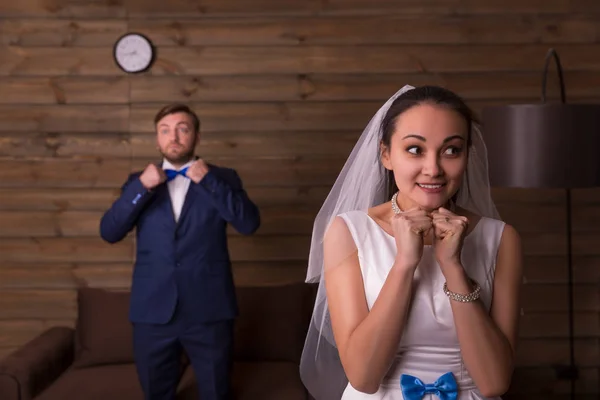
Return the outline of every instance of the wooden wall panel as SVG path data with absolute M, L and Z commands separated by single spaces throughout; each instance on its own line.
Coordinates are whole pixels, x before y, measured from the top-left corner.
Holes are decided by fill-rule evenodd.
M 9 77 L 0 79 L 0 104 L 48 104 L 52 105 L 57 104 L 127 104 L 129 99 L 129 82 L 122 77 Z
M 543 60 L 549 47 L 555 47 L 561 56 L 569 103 L 600 102 L 600 3 L 595 0 L 325 0 L 175 0 L 167 3 L 156 0 L 98 0 L 90 2 L 27 0 L 0 3 L 0 312 L 0 358 L 52 325 L 75 325 L 77 287 L 85 285 L 126 291 L 130 287 L 135 245 L 133 232 L 115 246 L 101 241 L 98 221 L 117 195 L 128 174 L 158 160 L 152 120 L 160 106 L 173 101 L 189 103 L 202 119 L 202 140 L 199 153 L 213 163 L 234 167 L 262 212 L 262 226 L 255 236 L 246 237 L 229 228 L 234 277 L 240 286 L 304 281 L 313 220 L 353 145 L 377 108 L 402 85 L 438 84 L 459 92 L 477 112 L 490 105 L 540 101 Z M 494 188 L 493 194 L 503 218 L 522 234 L 525 256 L 518 365 L 508 399 L 568 399 L 569 382 L 558 380 L 553 365 L 568 362 L 566 238 L 565 195 L 560 189 L 528 190 Z M 581 367 L 577 399 L 596 399 L 600 390 L 600 190 L 573 190 L 573 224 L 576 360 Z M 120 71 L 111 57 L 115 40 L 128 30 L 147 34 L 157 46 L 157 64 L 147 73 L 128 76 Z M 558 84 L 552 65 L 548 83 L 548 98 L 556 100 Z
M 238 0 L 209 0 L 197 1 L 175 0 L 170 3 L 154 2 L 150 3 L 143 0 L 126 0 L 128 13 L 133 17 L 183 17 L 192 15 L 205 16 L 229 14 L 240 14 L 244 15 L 255 14 L 255 15 L 277 13 L 285 14 L 312 13 L 321 10 L 321 0 L 258 0 L 252 3 Z
M 94 211 L 40 212 L 33 211 L 15 212 L 6 212 L 0 211 L 0 237 L 52 237 L 56 236 L 63 237 L 79 237 L 83 236 L 96 237 L 99 231 L 99 222 L 103 213 Z M 312 230 L 312 222 L 318 210 L 306 207 L 295 208 L 291 213 L 288 206 L 265 208 L 261 216 L 261 226 L 256 234 L 263 235 L 272 235 L 305 234 Z M 238 234 L 233 228 L 229 228 L 232 235 Z
M 460 14 L 513 13 L 538 13 L 542 10 L 548 13 L 563 13 L 579 11 L 583 8 L 589 10 L 595 3 L 591 0 L 577 0 L 573 1 L 563 0 L 526 0 L 522 1 L 514 0 L 488 0 L 483 2 L 476 0 L 434 0 L 428 1 L 411 0 L 402 2 L 402 13 L 426 14 L 433 13 L 452 14 L 456 13 Z M 364 12 L 375 10 L 393 12 L 397 9 L 398 3 L 393 0 L 385 0 L 373 2 L 366 0 L 332 0 L 325 3 L 324 8 L 330 10 L 360 10 Z
M 201 119 L 202 128 L 205 133 L 225 131 L 229 132 L 242 130 L 249 133 L 271 131 L 328 131 L 353 130 L 358 137 L 373 115 L 381 105 L 381 102 L 372 101 L 330 102 L 296 102 L 208 103 L 186 102 L 198 110 L 198 114 Z M 159 104 L 133 104 L 130 111 L 130 132 L 135 133 L 152 133 L 154 116 L 158 110 Z M 492 100 L 471 101 L 470 104 L 475 111 L 480 111 L 483 107 L 511 102 L 511 100 L 491 99 Z M 513 100 L 520 103 L 529 102 L 521 98 Z M 539 101 L 534 98 L 537 94 L 532 93 L 531 102 Z
M 160 48 L 152 75 L 186 75 L 205 74 L 209 75 L 262 74 L 356 73 L 483 72 L 538 71 L 549 45 L 500 45 L 496 46 L 478 45 L 469 46 L 457 45 L 416 45 L 316 46 L 228 46 L 214 47 L 192 46 Z M 40 76 L 88 75 L 109 76 L 118 74 L 118 69 L 112 60 L 112 47 L 34 47 L 0 46 L 0 76 Z M 566 64 L 575 65 L 574 69 L 580 71 L 593 71 L 599 68 L 600 63 L 592 55 L 600 49 L 597 44 L 581 44 L 569 45 L 559 44 L 555 46 Z
M 116 184 L 113 188 L 105 189 L 83 188 L 61 188 L 60 190 L 43 188 L 25 187 L 0 188 L 0 210 L 7 211 L 28 211 L 35 212 L 44 210 L 57 211 L 63 211 L 67 210 L 71 211 L 80 210 L 87 211 L 91 210 L 102 211 L 111 204 L 120 191 L 120 185 Z
M 55 237 L 3 238 L 0 244 L 0 263 L 35 263 L 56 262 L 61 263 L 76 262 L 80 260 L 92 260 L 98 262 L 127 262 L 132 260 L 133 254 L 133 241 L 130 237 L 117 244 L 110 245 L 102 241 L 99 237 Z
M 118 70 L 112 58 L 112 47 L 71 48 L 65 47 L 31 47 L 9 46 L 0 46 L 0 76 L 37 76 L 94 75 L 109 76 L 117 74 Z
M 106 105 L 102 104 L 88 105 L 14 105 L 0 105 L 0 132 L 20 132 L 24 131 L 59 132 L 120 132 L 127 131 L 128 127 L 129 108 L 125 105 Z
M 3 2 L 0 7 L 0 16 L 7 17 L 112 18 L 121 18 L 127 15 L 133 18 L 145 17 L 180 18 L 220 16 L 227 15 L 314 15 L 318 12 L 324 14 L 380 13 L 385 14 L 391 13 L 419 15 L 426 14 L 485 14 L 489 13 L 538 14 L 542 10 L 547 13 L 572 13 L 590 11 L 599 12 L 600 8 L 594 0 L 528 0 L 524 1 L 512 0 L 492 0 L 484 2 L 476 0 L 430 0 L 426 2 L 415 0 L 404 1 L 400 4 L 392 0 L 379 0 L 375 2 L 367 0 L 330 0 L 325 2 L 317 0 L 258 0 L 251 3 L 238 0 L 206 0 L 200 1 L 174 0 L 170 3 L 150 2 L 143 0 L 101 0 L 88 3 L 73 2 L 68 0 L 55 0 L 51 2 L 40 0 L 24 0 L 16 3 Z
M 426 15 L 416 18 L 412 15 L 400 15 L 394 14 L 372 15 L 361 14 L 342 18 L 338 17 L 304 18 L 293 17 L 247 18 L 232 18 L 224 20 L 198 19 L 187 20 L 157 19 L 142 19 L 130 21 L 130 28 L 153 37 L 158 46 L 209 46 L 232 45 L 252 46 L 259 45 L 308 45 L 425 44 L 509 44 L 540 43 L 595 43 L 598 36 L 598 20 L 596 14 L 588 15 L 549 14 L 525 16 L 517 14 L 451 15 Z M 10 27 L 6 33 L 34 43 L 29 37 L 33 35 L 21 27 Z M 66 27 L 56 27 L 63 31 L 68 31 Z
M 162 48 L 157 61 L 156 74 L 208 74 L 213 75 L 287 73 L 403 73 L 432 72 L 438 73 L 451 72 L 504 72 L 517 70 L 538 71 L 547 50 L 548 45 L 494 46 L 405 45 L 387 45 L 347 46 L 293 46 L 245 47 L 241 46 L 211 47 L 188 46 Z M 599 45 L 555 45 L 565 63 L 576 66 L 575 70 L 586 71 L 598 69 L 600 63 L 591 55 L 599 49 Z M 91 61 L 99 55 L 87 49 L 74 49 L 86 60 L 77 70 L 91 68 L 101 73 L 105 72 L 102 65 L 89 65 L 87 59 Z M 20 57 L 14 55 L 0 65 L 0 73 L 10 73 L 13 63 L 22 62 Z M 32 49 L 28 55 L 28 61 L 41 58 L 46 49 Z M 33 73 L 36 67 L 33 63 L 26 63 L 24 70 Z M 62 68 L 73 70 L 73 66 L 65 61 Z
M 486 14 L 424 15 L 417 19 L 411 15 L 384 14 L 380 15 L 366 14 L 342 17 L 299 18 L 295 17 L 232 17 L 225 19 L 173 19 L 169 18 L 120 20 L 110 19 L 95 20 L 73 19 L 14 19 L 0 20 L 0 44 L 26 47 L 109 47 L 113 45 L 115 38 L 129 30 L 137 31 L 152 37 L 154 43 L 160 47 L 177 46 L 223 46 L 306 45 L 425 44 L 475 44 L 596 43 L 598 37 L 599 21 L 596 14 L 546 14 L 525 16 L 518 14 Z M 504 30 L 502 36 L 496 33 Z M 509 26 L 513 29 L 505 30 Z
M 16 160 L 0 160 L 0 187 L 8 188 L 13 187 L 34 187 L 57 188 L 65 187 L 108 188 L 120 187 L 126 180 L 131 163 L 128 159 L 115 160 L 103 159 L 92 160 L 49 158 L 42 159 Z
M 306 157 L 309 161 L 311 158 L 324 157 L 345 158 L 353 148 L 361 132 L 345 132 L 295 131 L 291 132 L 281 131 L 267 131 L 245 132 L 207 132 L 202 134 L 202 156 L 212 159 L 224 158 L 271 157 L 275 155 L 282 158 L 297 157 L 297 158 Z M 134 158 L 147 159 L 156 155 L 156 138 L 154 133 L 134 133 L 131 137 L 131 149 Z M 89 147 L 91 151 L 94 147 Z
M 277 130 L 282 131 L 315 130 L 319 131 L 356 129 L 356 126 L 366 125 L 371 117 L 376 111 L 380 104 L 373 102 L 352 102 L 348 103 L 332 102 L 295 102 L 289 103 L 279 102 L 257 103 L 219 103 L 197 104 L 191 103 L 199 112 L 204 132 L 221 131 L 237 131 L 243 126 L 243 130 L 248 132 Z M 152 122 L 157 110 L 157 105 L 133 105 L 130 112 L 130 131 L 135 132 L 152 132 L 153 128 Z
M 18 290 L 23 289 L 50 290 L 73 290 L 82 285 L 93 287 L 108 288 L 117 290 L 130 289 L 131 285 L 132 262 L 101 262 L 99 263 L 57 263 L 45 264 L 33 263 L 29 264 L 17 263 L 4 264 L 0 269 L 0 289 Z M 305 261 L 266 261 L 262 260 L 257 262 L 249 261 L 237 261 L 232 263 L 232 267 L 236 281 L 241 285 L 247 284 L 256 285 L 267 285 L 285 282 L 296 282 L 305 278 L 306 274 Z M 565 314 L 559 314 L 550 318 L 550 322 L 561 321 Z M 587 321 L 587 314 L 582 312 L 577 315 L 577 321 Z M 265 279 L 257 280 L 255 276 L 260 276 Z M 0 318 L 0 328 L 3 322 Z
M 21 133 L 5 133 L 0 138 L 0 157 L 57 157 L 61 158 L 76 157 L 85 159 L 118 158 L 126 159 L 132 155 L 132 151 L 129 134 L 125 133 L 41 133 L 23 132 Z
M 126 16 L 126 10 L 124 6 L 124 0 L 96 0 L 92 2 L 83 2 L 67 0 L 24 0 L 16 2 L 0 2 L 0 16 L 4 18 L 29 17 L 64 18 L 122 18 Z
M 206 76 L 195 75 L 171 76 L 141 76 L 131 80 L 131 100 L 137 102 L 156 102 L 175 101 L 200 103 L 215 102 L 225 102 L 232 99 L 240 102 L 275 101 L 291 102 L 296 101 L 378 101 L 378 105 L 389 98 L 403 83 L 409 82 L 413 85 L 437 84 L 450 88 L 471 101 L 496 99 L 531 100 L 536 93 L 541 93 L 539 72 L 424 73 L 410 74 L 309 74 Z M 569 86 L 569 95 L 580 99 L 600 97 L 598 72 L 570 71 L 564 74 Z M 548 95 L 552 97 L 559 82 L 552 74 L 548 79 Z M 40 97 L 49 98 L 47 86 L 40 89 Z M 116 84 L 111 86 L 116 89 Z
M 313 15 L 317 12 L 321 14 L 351 14 L 392 13 L 418 15 L 434 13 L 447 14 L 524 13 L 539 13 L 541 9 L 549 13 L 565 13 L 591 9 L 599 10 L 597 4 L 591 0 L 552 0 L 548 1 L 540 0 L 528 0 L 524 1 L 512 0 L 491 0 L 483 2 L 476 0 L 430 0 L 426 1 L 416 0 L 405 0 L 399 3 L 393 0 L 335 0 L 331 1 L 305 0 L 259 0 L 250 4 L 246 2 L 237 0 L 204 0 L 200 2 L 181 0 L 176 0 L 169 4 L 158 2 L 149 3 L 143 0 L 127 0 L 127 9 L 132 17 L 174 17 L 187 18 L 191 15 L 197 14 L 202 16 L 243 15 L 278 14 Z
M 53 211 L 34 211 L 30 210 L 18 211 L 10 210 L 4 211 L 0 210 L 0 237 L 43 237 L 64 236 L 68 237 L 87 236 L 94 237 L 98 235 L 98 223 L 104 211 L 60 210 Z M 256 233 L 269 235 L 306 234 L 312 232 L 312 224 L 320 207 L 313 205 L 296 206 L 291 208 L 288 204 L 274 205 L 263 205 L 257 201 L 261 211 L 261 226 Z M 504 218 L 519 221 L 519 224 L 513 224 L 526 240 L 529 236 L 538 237 L 540 229 L 551 235 L 561 236 L 565 219 L 560 217 L 561 208 L 557 206 L 541 206 L 542 210 L 537 210 L 535 206 L 527 206 L 515 205 L 507 212 L 503 213 Z M 589 235 L 589 231 L 583 230 L 575 234 L 575 241 L 579 243 L 596 239 L 598 234 Z M 110 203 L 108 199 L 97 208 L 106 208 Z M 251 187 L 247 189 L 250 195 L 260 189 Z M 596 221 L 592 219 L 589 224 L 590 228 Z M 538 230 L 531 228 L 534 224 L 539 226 Z M 594 257 L 599 251 L 589 253 Z M 564 254 L 565 249 L 556 249 Z M 230 233 L 235 234 L 235 230 L 231 228 Z M 112 200 L 113 193 L 108 196 Z M 552 218 L 558 214 L 559 218 Z
M 127 32 L 127 21 L 120 19 L 106 19 L 96 20 L 74 19 L 33 19 L 16 18 L 0 20 L 0 44 L 24 47 L 108 47 L 114 44 L 115 38 Z
M 29 187 L 19 188 L 0 188 L 0 210 L 7 211 L 38 211 L 42 210 L 53 211 L 105 211 L 119 193 L 120 186 L 111 189 L 85 188 L 61 188 L 57 191 L 50 188 L 33 188 Z M 255 187 L 249 186 L 247 190 L 248 194 L 260 208 L 276 206 L 283 206 L 294 207 L 311 205 L 317 208 L 324 201 L 330 188 L 326 186 L 272 187 Z

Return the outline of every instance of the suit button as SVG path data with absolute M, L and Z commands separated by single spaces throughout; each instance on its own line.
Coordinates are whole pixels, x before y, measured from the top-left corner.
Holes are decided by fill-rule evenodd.
M 180 263 L 176 263 L 176 266 L 179 267 L 182 265 Z

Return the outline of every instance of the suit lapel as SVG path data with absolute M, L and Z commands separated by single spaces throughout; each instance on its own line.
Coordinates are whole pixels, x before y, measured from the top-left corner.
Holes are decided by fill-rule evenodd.
M 195 201 L 197 194 L 197 189 L 193 186 L 197 184 L 190 180 L 189 186 L 186 194 L 180 215 L 179 220 L 177 221 L 181 222 L 185 217 L 194 201 Z
M 157 200 L 159 201 L 160 207 L 166 215 L 166 220 L 169 226 L 176 225 L 175 217 L 173 211 L 173 207 L 168 187 L 168 183 L 165 182 L 156 188 L 156 192 Z M 164 160 L 159 160 L 154 163 L 159 169 L 163 169 Z
M 190 181 L 188 188 L 184 201 L 178 222 L 179 227 L 180 223 L 185 217 L 189 210 L 191 206 L 195 201 L 197 196 L 197 192 L 194 181 Z M 199 156 L 194 156 L 193 160 L 195 161 L 199 159 Z
M 160 207 L 164 213 L 166 217 L 166 221 L 167 221 L 169 225 L 175 225 L 175 217 L 174 217 L 172 204 L 168 188 L 166 183 L 159 185 L 156 189 L 156 197 Z

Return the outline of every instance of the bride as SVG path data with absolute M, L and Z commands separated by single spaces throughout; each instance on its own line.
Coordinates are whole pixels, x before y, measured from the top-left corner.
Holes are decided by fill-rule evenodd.
M 467 400 L 498 399 L 509 387 L 514 366 L 518 323 L 522 257 L 520 239 L 514 228 L 500 220 L 490 194 L 485 145 L 471 112 L 459 96 L 446 89 L 430 86 L 416 88 L 405 86 L 387 101 L 372 119 L 362 134 L 315 220 L 307 277 L 307 282 L 319 282 L 319 288 L 300 366 L 301 379 L 316 400 L 385 400 L 450 399 Z

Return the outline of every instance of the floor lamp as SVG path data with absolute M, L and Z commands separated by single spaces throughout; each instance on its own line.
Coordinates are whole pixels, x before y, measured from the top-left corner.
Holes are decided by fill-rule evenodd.
M 578 370 L 575 363 L 574 344 L 573 279 L 571 197 L 571 189 L 596 187 L 600 186 L 600 104 L 567 104 L 562 69 L 559 57 L 554 49 L 549 49 L 546 56 L 542 79 L 541 104 L 525 104 L 485 107 L 482 113 L 483 135 L 488 151 L 490 180 L 492 187 L 548 188 L 564 188 L 566 195 L 566 219 L 569 333 L 570 364 L 557 367 L 558 379 L 571 380 L 571 400 L 575 395 L 575 383 L 578 377 Z M 555 62 L 558 72 L 561 95 L 561 103 L 546 103 L 546 86 L 548 65 L 552 58 Z

